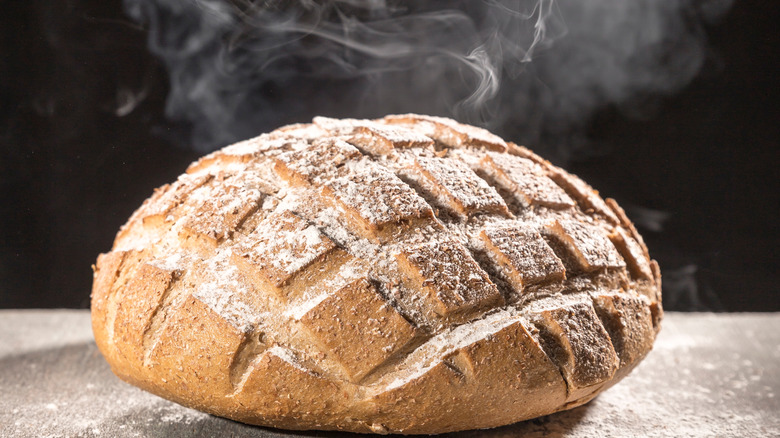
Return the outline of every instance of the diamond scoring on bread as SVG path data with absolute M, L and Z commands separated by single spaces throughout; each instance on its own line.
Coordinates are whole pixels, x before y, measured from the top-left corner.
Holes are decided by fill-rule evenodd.
M 627 374 L 650 350 L 661 320 L 660 273 L 639 234 L 614 200 L 604 200 L 589 185 L 531 152 L 486 131 L 445 118 L 408 114 L 369 120 L 316 118 L 313 123 L 290 125 L 204 156 L 176 181 L 157 189 L 121 229 L 110 252 L 97 257 L 92 296 L 93 329 L 98 346 L 118 377 L 170 400 L 242 422 L 292 429 L 324 429 L 376 433 L 434 433 L 498 426 L 582 405 Z

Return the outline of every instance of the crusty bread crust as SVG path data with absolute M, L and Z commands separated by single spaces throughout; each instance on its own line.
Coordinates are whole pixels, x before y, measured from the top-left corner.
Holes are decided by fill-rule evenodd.
M 92 323 L 97 344 L 114 371 L 123 380 L 178 403 L 244 422 L 281 428 L 417 434 L 495 427 L 582 405 L 626 375 L 650 351 L 661 320 L 660 270 L 623 210 L 611 199 L 604 200 L 586 183 L 527 150 L 479 129 L 447 119 L 409 114 L 369 121 L 315 118 L 314 123 L 288 126 L 202 157 L 175 182 L 157 189 L 121 229 L 111 251 L 97 257 L 92 295 Z

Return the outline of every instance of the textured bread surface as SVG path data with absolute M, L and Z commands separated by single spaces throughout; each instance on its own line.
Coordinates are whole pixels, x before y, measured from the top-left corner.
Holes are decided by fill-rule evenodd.
M 283 428 L 417 434 L 495 427 L 582 405 L 626 375 L 650 351 L 662 317 L 660 272 L 635 228 L 614 200 L 604 200 L 586 183 L 522 147 L 509 143 L 486 131 L 447 119 L 409 114 L 389 116 L 378 120 L 343 120 L 316 118 L 312 124 L 291 125 L 212 153 L 193 163 L 177 181 L 157 189 L 120 230 L 111 251 L 97 257 L 92 295 L 93 330 L 99 348 L 119 378 L 178 403 L 243 422 Z

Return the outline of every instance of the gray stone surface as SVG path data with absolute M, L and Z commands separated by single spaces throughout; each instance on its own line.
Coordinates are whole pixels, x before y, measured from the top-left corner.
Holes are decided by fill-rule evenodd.
M 628 377 L 587 405 L 565 412 L 497 429 L 450 434 L 454 437 L 500 437 L 695 436 L 780 436 L 780 314 L 693 314 L 667 313 L 661 334 L 648 358 Z M 248 426 L 188 409 L 146 393 L 122 382 L 114 376 L 94 344 L 87 311 L 62 311 L 0 311 L 0 436 L 29 437 L 53 436 L 168 437 L 244 436 L 249 437 L 321 436 L 326 437 L 359 435 L 318 432 L 300 433 Z

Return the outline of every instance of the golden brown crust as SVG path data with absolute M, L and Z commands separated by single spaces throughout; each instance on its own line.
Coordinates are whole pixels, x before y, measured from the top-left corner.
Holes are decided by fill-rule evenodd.
M 602 200 L 590 186 L 528 150 L 485 131 L 444 118 L 406 114 L 375 120 L 315 119 L 313 124 L 291 125 L 223 149 L 196 161 L 178 180 L 155 191 L 120 230 L 112 251 L 97 258 L 92 295 L 93 328 L 97 344 L 118 377 L 175 402 L 244 422 L 293 429 L 324 429 L 360 432 L 419 434 L 494 427 L 578 406 L 624 377 L 650 351 L 662 317 L 659 269 L 633 225 L 613 199 Z

